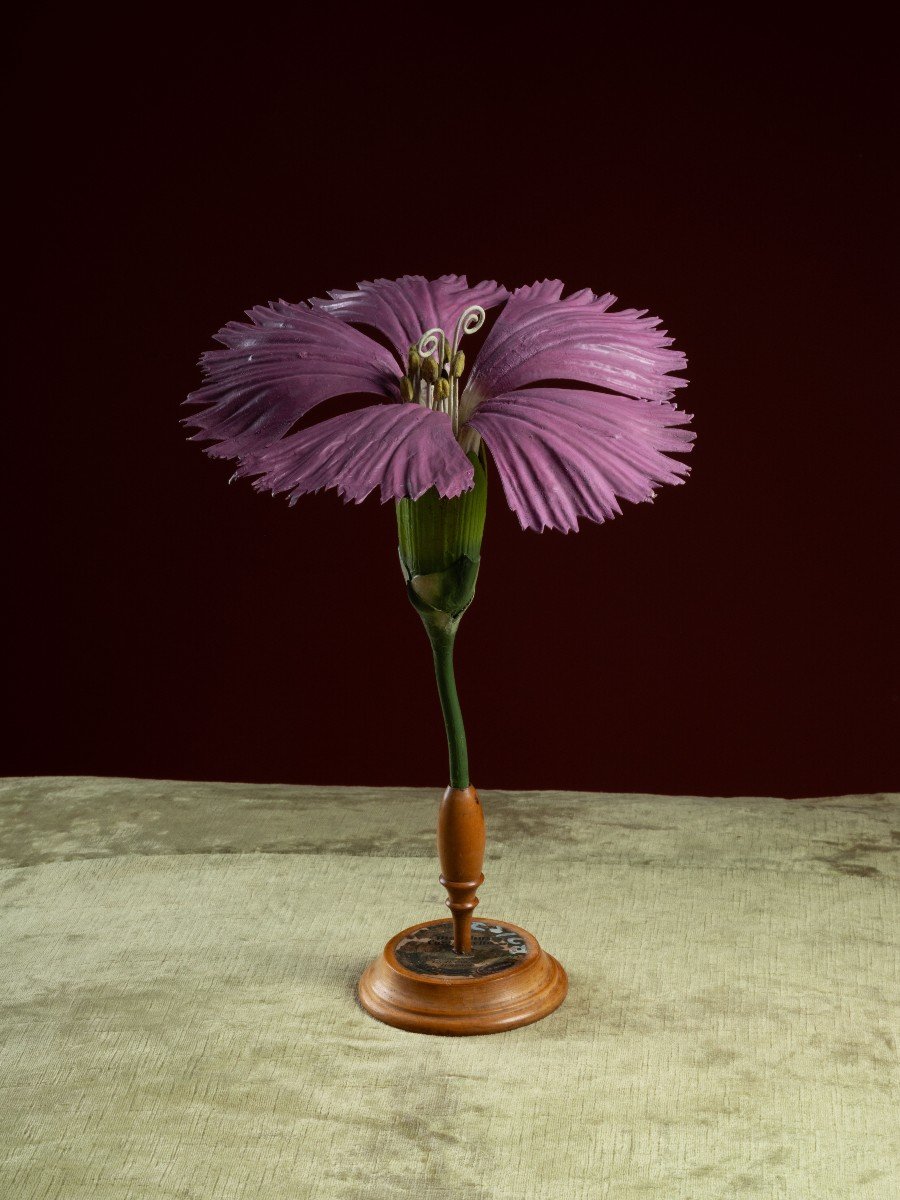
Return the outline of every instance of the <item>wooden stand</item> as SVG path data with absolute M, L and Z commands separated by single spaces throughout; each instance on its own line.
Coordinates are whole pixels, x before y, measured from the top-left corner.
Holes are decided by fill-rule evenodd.
M 359 1001 L 370 1014 L 388 1024 L 410 1031 L 450 1035 L 493 1033 L 534 1022 L 554 1011 L 563 1002 L 568 988 L 566 973 L 557 961 L 541 949 L 533 935 L 506 921 L 473 920 L 478 888 L 483 881 L 482 866 L 485 843 L 483 812 L 475 788 L 449 788 L 444 793 L 438 820 L 438 846 L 442 884 L 447 890 L 452 919 L 418 924 L 397 934 L 365 971 L 359 983 Z
M 441 868 L 440 883 L 448 892 L 447 906 L 453 914 L 453 948 L 457 954 L 468 955 L 472 953 L 471 928 L 473 913 L 479 902 L 476 893 L 484 879 L 482 869 L 486 839 L 483 810 L 475 788 L 470 786 L 464 789 L 447 787 L 439 810 L 437 840 Z

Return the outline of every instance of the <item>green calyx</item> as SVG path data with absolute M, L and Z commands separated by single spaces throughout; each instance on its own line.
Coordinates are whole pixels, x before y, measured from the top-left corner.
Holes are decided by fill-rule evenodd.
M 474 596 L 486 513 L 487 477 L 483 453 L 467 455 L 474 468 L 474 485 L 470 490 L 452 499 L 441 498 L 433 487 L 417 500 L 401 499 L 396 504 L 400 557 L 411 601 L 423 616 L 429 610 L 453 616 L 461 615 Z

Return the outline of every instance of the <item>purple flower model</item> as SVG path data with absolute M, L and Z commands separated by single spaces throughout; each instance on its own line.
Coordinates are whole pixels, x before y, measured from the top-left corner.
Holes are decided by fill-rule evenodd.
M 464 277 L 445 276 L 433 281 L 409 275 L 396 281 L 380 280 L 299 304 L 278 302 L 249 310 L 250 322 L 231 322 L 216 336 L 226 349 L 207 352 L 201 360 L 208 380 L 187 402 L 206 407 L 187 421 L 212 456 L 238 459 L 237 476 L 254 476 L 256 489 L 288 493 L 292 504 L 303 494 L 334 486 L 345 499 L 360 502 L 378 486 L 383 501 L 396 500 L 399 547 L 409 598 L 421 616 L 432 644 L 438 687 L 448 736 L 451 788 L 469 788 L 467 749 L 453 674 L 452 651 L 459 620 L 475 594 L 486 508 L 488 447 L 508 500 L 523 528 L 577 530 L 580 515 L 599 523 L 620 513 L 618 498 L 652 501 L 656 484 L 681 483 L 689 468 L 665 453 L 690 451 L 693 433 L 681 427 L 691 419 L 669 401 L 685 380 L 669 376 L 686 364 L 654 317 L 633 309 L 610 312 L 615 297 L 584 290 L 563 298 L 560 281 L 546 281 L 509 292 L 491 280 L 470 288 Z M 289 432 L 314 406 L 334 396 L 373 393 L 383 401 Z M 482 326 L 488 308 L 503 306 L 466 380 L 461 338 Z M 392 349 L 367 335 L 373 329 Z
M 554 1010 L 566 995 L 566 972 L 517 927 L 491 926 L 495 933 L 515 932 L 518 959 L 497 993 L 477 966 L 472 917 L 481 883 L 485 836 L 482 805 L 470 781 L 466 739 L 454 676 L 453 652 L 459 621 L 474 597 L 486 516 L 488 450 L 522 528 L 576 530 L 581 515 L 599 523 L 620 513 L 618 499 L 652 500 L 656 484 L 681 483 L 689 468 L 665 453 L 691 450 L 690 418 L 671 403 L 685 361 L 653 317 L 632 309 L 612 312 L 615 297 L 584 290 L 563 298 L 561 282 L 548 280 L 510 292 L 491 280 L 470 288 L 464 276 L 406 277 L 393 281 L 381 279 L 297 305 L 280 301 L 248 311 L 250 322 L 230 322 L 216 336 L 225 348 L 203 354 L 206 382 L 187 402 L 204 407 L 188 421 L 211 456 L 238 459 L 237 476 L 253 476 L 256 489 L 289 494 L 291 505 L 303 494 L 334 486 L 345 499 L 360 502 L 378 486 L 382 501 L 395 500 L 400 558 L 408 594 L 428 633 L 448 743 L 450 780 L 438 817 L 438 850 L 452 926 L 452 955 L 443 923 L 415 926 L 396 935 L 359 981 L 359 999 L 368 1012 L 394 1026 L 434 1033 L 483 1033 L 527 1023 Z M 334 396 L 372 394 L 381 401 L 292 431 L 316 405 Z M 439 980 L 416 975 L 396 955 L 413 938 L 427 941 Z M 467 377 L 461 339 L 484 325 L 487 310 L 503 305 Z
M 345 500 L 361 501 L 378 486 L 382 500 L 418 499 L 432 487 L 441 498 L 454 498 L 472 489 L 482 438 L 496 465 L 508 503 L 524 528 L 576 531 L 581 515 L 599 523 L 622 512 L 617 500 L 652 501 L 659 483 L 682 483 L 690 468 L 665 453 L 690 451 L 694 433 L 682 428 L 691 418 L 669 401 L 686 380 L 670 376 L 687 361 L 655 319 L 636 309 L 611 310 L 616 298 L 583 290 L 562 298 L 563 283 L 549 280 L 509 292 L 491 280 L 470 288 L 465 278 L 451 275 L 430 282 L 420 276 L 370 282 L 301 304 L 276 302 L 249 310 L 249 322 L 229 322 L 216 337 L 225 348 L 202 355 L 207 381 L 187 402 L 205 408 L 188 420 L 210 456 L 238 459 L 237 476 L 254 476 L 257 490 L 288 493 L 292 504 L 303 494 L 334 486 Z M 375 394 L 383 401 L 289 433 L 291 428 L 324 399 L 358 393 Z M 504 305 L 465 381 L 461 338 L 484 324 L 487 308 Z M 382 336 L 394 353 L 365 332 L 368 327 Z

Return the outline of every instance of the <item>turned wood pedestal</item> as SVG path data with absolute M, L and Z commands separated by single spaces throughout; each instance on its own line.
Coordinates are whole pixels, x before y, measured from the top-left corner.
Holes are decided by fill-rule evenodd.
M 541 948 L 531 934 L 509 922 L 485 918 L 473 920 L 482 873 L 485 838 L 483 813 L 475 788 L 446 789 L 438 819 L 438 845 L 442 884 L 447 890 L 451 919 L 419 923 L 395 935 L 363 974 L 359 984 L 359 1001 L 370 1014 L 387 1024 L 411 1031 L 450 1035 L 493 1033 L 531 1023 L 551 1013 L 562 1003 L 567 991 L 567 976 L 561 965 Z

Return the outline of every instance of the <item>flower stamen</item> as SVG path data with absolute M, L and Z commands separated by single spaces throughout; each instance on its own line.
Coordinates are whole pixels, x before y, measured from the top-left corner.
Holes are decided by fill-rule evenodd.
M 472 304 L 461 313 L 456 323 L 452 343 L 443 328 L 435 327 L 423 333 L 416 344 L 410 348 L 408 355 L 408 372 L 400 381 L 401 398 L 405 403 L 415 401 L 422 405 L 449 414 L 455 436 L 459 437 L 459 382 L 465 368 L 465 354 L 458 348 L 462 337 L 481 328 L 486 318 L 485 308 Z

